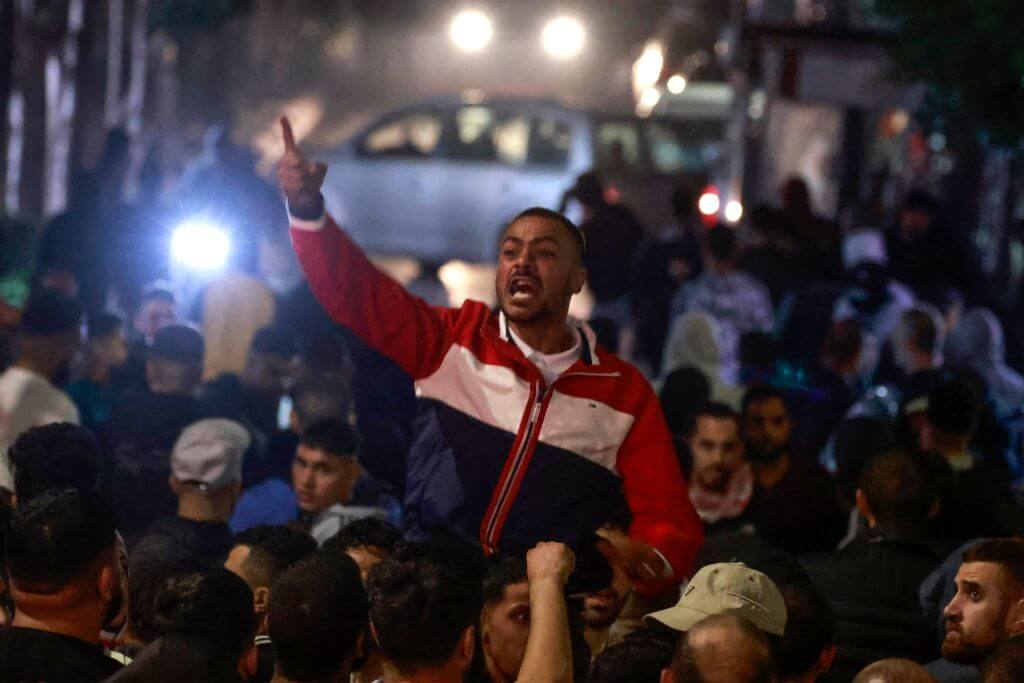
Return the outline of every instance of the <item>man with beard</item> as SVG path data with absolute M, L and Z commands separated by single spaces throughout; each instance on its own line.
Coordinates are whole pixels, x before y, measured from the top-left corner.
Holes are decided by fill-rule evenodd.
M 278 168 L 281 186 L 290 208 L 293 245 L 313 292 L 330 316 L 405 370 L 415 380 L 420 403 L 417 431 L 408 459 L 405 520 L 407 537 L 420 538 L 439 533 L 452 534 L 486 551 L 521 555 L 540 541 L 560 541 L 577 550 L 592 546 L 608 512 L 625 497 L 634 519 L 628 534 L 607 535 L 599 544 L 605 554 L 634 580 L 653 591 L 677 584 L 690 570 L 702 536 L 657 399 L 647 380 L 632 366 L 598 346 L 591 328 L 567 318 L 571 299 L 586 283 L 583 234 L 564 216 L 542 208 L 528 209 L 512 220 L 501 235 L 496 280 L 497 312 L 471 300 L 458 309 L 431 307 L 379 271 L 326 213 L 320 189 L 327 167 L 305 160 L 298 151 L 287 119 L 282 119 L 286 152 Z
M 697 413 L 691 432 L 687 440 L 691 460 L 690 499 L 709 532 L 714 526 L 725 526 L 742 516 L 750 500 L 753 489 L 753 477 L 751 468 L 745 457 L 743 443 L 740 437 L 739 418 L 733 410 L 724 404 L 710 403 Z
M 843 519 L 839 510 L 835 485 L 828 473 L 818 465 L 795 460 L 791 451 L 792 421 L 782 395 L 778 390 L 767 386 L 751 388 L 743 399 L 742 418 L 744 437 L 754 476 L 754 492 L 747 510 L 747 516 L 759 536 L 778 549 L 795 554 L 834 548 L 843 532 Z
M 18 330 L 18 353 L 12 366 L 0 375 L 0 488 L 13 491 L 13 481 L 7 454 L 10 447 L 22 433 L 33 427 L 59 422 L 79 424 L 79 412 L 67 394 L 57 387 L 70 379 L 70 361 L 80 345 L 81 308 L 78 303 L 49 290 L 40 290 L 29 302 L 21 318 Z
M 100 643 L 100 631 L 119 614 L 124 599 L 113 514 L 106 505 L 92 494 L 67 489 L 43 493 L 15 512 L 7 531 L 6 548 L 11 593 L 16 607 L 16 615 L 11 628 L 0 631 L 0 680 L 81 683 L 105 680 L 122 668 L 118 663 L 106 656 Z
M 929 671 L 941 683 L 957 681 L 981 681 L 981 676 L 977 671 L 1013 636 L 1024 633 L 1024 539 L 996 539 L 977 544 L 964 552 L 962 564 L 956 576 L 956 593 L 945 609 L 946 635 L 941 648 L 943 659 L 928 666 Z M 974 668 L 974 670 L 954 667 L 950 663 Z

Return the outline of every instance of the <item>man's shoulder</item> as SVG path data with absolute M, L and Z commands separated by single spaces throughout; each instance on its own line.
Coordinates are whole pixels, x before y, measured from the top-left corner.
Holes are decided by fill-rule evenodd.
M 9 680 L 44 680 L 58 682 L 69 681 L 83 682 L 104 680 L 122 669 L 120 664 L 106 655 L 100 647 L 75 638 L 34 629 L 12 627 L 0 631 L 0 651 L 3 655 L 3 675 L 13 677 Z

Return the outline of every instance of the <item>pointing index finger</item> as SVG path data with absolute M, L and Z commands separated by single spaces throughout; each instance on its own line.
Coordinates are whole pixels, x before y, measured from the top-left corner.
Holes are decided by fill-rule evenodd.
M 285 148 L 285 154 L 293 153 L 297 155 L 299 154 L 290 122 L 287 116 L 281 116 L 280 121 L 282 129 Z

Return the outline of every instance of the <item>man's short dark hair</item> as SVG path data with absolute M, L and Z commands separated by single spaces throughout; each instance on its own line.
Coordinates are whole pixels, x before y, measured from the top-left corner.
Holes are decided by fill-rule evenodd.
M 300 438 L 300 444 L 312 450 L 318 450 L 331 455 L 342 456 L 356 455 L 358 448 L 358 437 L 352 426 L 342 420 L 329 419 L 315 423 L 308 428 L 304 430 Z
M 401 532 L 397 528 L 385 521 L 370 517 L 352 521 L 344 526 L 339 532 L 324 543 L 323 548 L 344 552 L 353 548 L 366 547 L 378 548 L 388 555 L 393 554 L 402 540 Z
M 671 433 L 675 435 L 684 435 L 692 432 L 695 415 L 708 401 L 710 396 L 710 384 L 701 371 L 692 367 L 685 367 L 675 370 L 666 377 L 659 395 L 659 401 Z
M 835 643 L 835 622 L 832 610 L 827 600 L 808 581 L 780 586 L 780 591 L 785 602 L 787 618 L 784 634 L 776 650 L 778 673 L 782 679 L 798 678 L 809 672 L 818 662 L 822 653 Z
M 732 614 L 720 614 L 705 618 L 680 638 L 679 644 L 669 667 L 676 681 L 699 683 L 705 681 L 700 669 L 696 648 L 690 643 L 690 637 L 700 629 L 723 625 L 734 626 L 743 637 L 761 646 L 766 654 L 758 669 L 747 683 L 770 683 L 773 679 L 774 664 L 770 643 L 766 636 L 748 620 Z
M 105 339 L 124 330 L 125 321 L 117 314 L 103 312 L 90 315 L 87 324 L 87 337 L 90 341 Z
M 82 317 L 82 309 L 78 302 L 49 289 L 42 289 L 33 293 L 27 303 L 19 321 L 19 332 L 26 337 L 45 337 L 67 333 L 80 328 Z
M 368 621 L 367 597 L 356 565 L 350 558 L 332 558 L 330 562 L 319 556 L 312 556 L 301 561 L 284 572 L 273 587 L 268 610 L 268 630 L 275 649 L 277 665 L 284 676 L 294 681 L 316 681 L 329 679 L 346 660 L 353 657 L 359 636 L 365 631 Z
M 741 414 L 746 415 L 751 405 L 773 399 L 778 399 L 785 407 L 786 403 L 784 395 L 780 390 L 770 385 L 762 384 L 750 388 L 744 395 L 741 405 Z
M 964 382 L 951 381 L 942 384 L 929 394 L 926 415 L 928 422 L 937 430 L 946 434 L 958 436 L 971 436 L 977 427 L 980 416 L 981 407 L 974 393 Z
M 556 211 L 540 207 L 531 207 L 521 212 L 508 222 L 502 231 L 502 239 L 510 227 L 521 219 L 528 218 L 539 218 L 555 222 L 562 227 L 570 234 L 577 249 L 577 255 L 581 260 L 585 251 L 585 238 L 582 230 L 564 215 Z
M 724 226 L 717 226 L 708 230 L 706 238 L 708 250 L 712 257 L 719 261 L 728 261 L 733 259 L 736 255 L 737 246 L 736 243 L 736 235 L 734 229 Z
M 157 597 L 156 606 L 160 630 L 166 635 L 180 636 L 207 645 L 221 671 L 230 666 L 234 668 L 242 654 L 251 647 L 258 625 L 253 605 L 253 592 L 240 577 L 221 567 L 214 567 L 200 572 L 174 578 L 167 582 Z
M 981 562 L 1000 564 L 1010 576 L 1012 581 L 1020 588 L 1024 589 L 1024 539 L 1016 538 L 1003 538 L 984 541 L 970 547 L 962 554 L 962 561 L 966 563 Z
M 882 528 L 889 531 L 905 530 L 909 532 L 919 531 L 925 526 L 938 498 L 936 484 L 929 469 L 921 456 L 898 450 L 891 450 L 871 458 L 861 472 L 859 485 L 873 514 Z
M 317 551 L 317 544 L 308 534 L 283 526 L 259 525 L 236 535 L 233 545 L 249 547 L 250 553 L 245 563 L 246 574 L 259 586 L 270 587 L 274 582 L 286 569 Z
M 94 491 L 97 484 L 101 454 L 98 442 L 88 429 L 68 423 L 56 423 L 32 428 L 21 434 L 9 450 L 9 460 L 14 477 L 15 492 L 21 505 L 50 489 L 74 489 L 86 492 Z
M 527 582 L 526 562 L 521 558 L 504 555 L 496 555 L 489 558 L 486 563 L 482 589 L 483 601 L 484 605 L 491 605 L 501 601 L 504 596 L 505 589 L 509 586 Z
M 297 353 L 297 345 L 294 337 L 290 331 L 279 327 L 263 327 L 256 332 L 249 351 L 253 353 L 280 356 L 284 358 L 293 358 Z
M 720 420 L 733 420 L 739 427 L 739 415 L 730 407 L 722 403 L 713 401 L 706 404 L 695 413 L 689 436 L 693 436 L 696 432 L 699 419 L 703 417 Z
M 189 325 L 173 324 L 164 327 L 157 331 L 153 341 L 148 350 L 148 357 L 154 359 L 167 360 L 191 366 L 201 366 L 204 360 L 205 350 L 205 344 L 201 333 L 195 328 Z
M 662 670 L 668 667 L 673 657 L 673 649 L 671 645 L 663 641 L 653 638 L 631 637 L 606 649 L 594 659 L 588 683 L 633 683 L 639 681 L 658 681 Z
M 291 392 L 292 404 L 298 419 L 300 429 L 305 430 L 311 425 L 322 420 L 332 419 L 346 421 L 351 411 L 351 393 L 349 385 L 338 375 L 330 374 L 326 375 L 310 375 L 299 380 Z
M 10 578 L 20 592 L 40 594 L 56 593 L 75 580 L 83 577 L 93 564 L 104 552 L 113 551 L 115 543 L 115 516 L 109 508 L 96 494 L 70 489 L 46 491 L 15 510 L 8 528 L 6 541 L 7 567 Z
M 482 609 L 481 572 L 477 564 L 441 545 L 410 544 L 403 547 L 394 556 L 379 563 L 370 571 L 367 581 L 371 620 L 382 655 L 402 672 L 441 666 L 451 659 L 466 629 L 476 624 Z
M 183 554 L 179 557 L 169 557 L 162 553 L 144 551 L 132 551 L 129 557 L 128 592 L 128 625 L 133 636 L 143 643 L 148 644 L 164 635 L 164 630 L 167 626 L 167 620 L 158 613 L 158 601 L 166 587 L 174 581 L 196 573 L 203 569 L 200 562 Z

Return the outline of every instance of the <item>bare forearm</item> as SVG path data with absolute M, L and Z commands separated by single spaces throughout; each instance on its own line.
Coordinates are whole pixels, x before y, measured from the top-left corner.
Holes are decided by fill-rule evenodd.
M 564 586 L 551 578 L 530 582 L 530 604 L 531 616 L 530 631 L 525 656 L 518 676 L 519 681 L 545 683 L 570 683 L 573 679 L 571 644 L 566 603 L 564 595 Z

